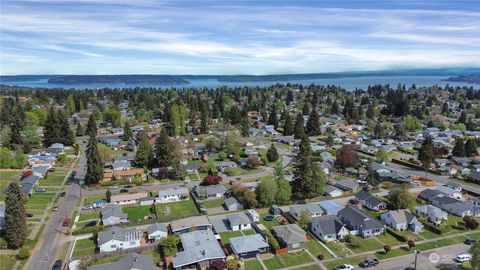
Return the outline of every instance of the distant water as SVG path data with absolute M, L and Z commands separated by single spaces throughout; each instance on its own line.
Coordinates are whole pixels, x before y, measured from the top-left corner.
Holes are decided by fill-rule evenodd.
M 323 79 L 303 80 L 281 81 L 257 82 L 236 82 L 232 83 L 226 82 L 220 82 L 215 79 L 188 79 L 190 84 L 155 84 L 151 83 L 139 84 L 120 84 L 106 83 L 84 84 L 57 84 L 47 83 L 48 79 L 44 79 L 33 81 L 14 81 L 2 82 L 3 84 L 30 87 L 53 88 L 79 89 L 112 88 L 131 88 L 140 87 L 173 88 L 191 88 L 189 87 L 201 88 L 205 87 L 210 88 L 217 88 L 223 86 L 233 87 L 250 86 L 268 86 L 279 83 L 284 84 L 289 82 L 293 84 L 296 83 L 306 85 L 312 84 L 321 85 L 335 85 L 340 86 L 348 90 L 363 89 L 367 89 L 368 85 L 381 84 L 390 84 L 394 89 L 400 83 L 405 84 L 407 88 L 414 83 L 417 87 L 435 85 L 444 86 L 448 84 L 452 86 L 472 86 L 477 89 L 480 88 L 479 85 L 470 84 L 458 82 L 449 82 L 445 81 L 449 76 L 376 76 L 372 77 L 363 77 L 341 78 Z

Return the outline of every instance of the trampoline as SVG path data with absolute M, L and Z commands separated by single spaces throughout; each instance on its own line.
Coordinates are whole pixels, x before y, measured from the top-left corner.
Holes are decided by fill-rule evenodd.
M 271 215 L 266 215 L 264 218 L 265 221 L 273 221 L 275 218 L 275 216 Z

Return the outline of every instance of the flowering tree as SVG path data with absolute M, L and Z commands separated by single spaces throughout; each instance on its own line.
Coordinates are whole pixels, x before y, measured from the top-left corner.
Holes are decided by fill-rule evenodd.
M 222 179 L 222 177 L 220 176 L 207 175 L 203 180 L 202 183 L 202 185 L 206 186 L 211 185 L 215 185 L 221 183 Z

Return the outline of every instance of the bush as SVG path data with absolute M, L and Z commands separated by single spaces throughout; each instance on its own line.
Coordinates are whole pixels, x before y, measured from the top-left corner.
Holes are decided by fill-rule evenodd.
M 201 184 L 202 185 L 206 186 L 211 185 L 215 185 L 219 184 L 222 180 L 222 177 L 217 175 L 218 176 L 208 175 L 203 179 L 203 180 Z
M 425 228 L 433 232 L 434 233 L 441 235 L 442 234 L 442 230 L 438 227 L 429 223 L 425 222 L 426 223 L 423 223 Z
M 72 232 L 72 235 L 79 235 L 84 234 L 93 233 L 94 235 L 103 230 L 104 226 L 103 225 L 99 225 L 97 226 L 85 228 L 81 228 L 76 230 Z
M 262 164 L 257 156 L 251 156 L 246 159 L 246 166 L 251 169 L 253 169 L 258 167 Z
M 204 163 L 206 164 L 202 164 L 200 167 L 200 171 L 203 172 L 208 172 L 212 167 L 213 166 L 209 163 Z
M 280 246 L 277 240 L 271 233 L 272 232 L 266 231 L 265 232 L 266 237 L 267 235 L 268 242 L 272 248 L 276 250 L 280 249 Z
M 323 259 L 324 261 L 325 257 L 323 254 L 319 254 L 317 257 L 318 259 L 322 261 Z
M 28 247 L 22 247 L 21 249 L 20 247 L 19 253 L 18 251 L 17 257 L 19 260 L 23 260 L 28 258 L 30 255 L 30 251 Z
M 410 239 L 404 235 L 400 234 L 396 231 L 389 228 L 387 228 L 387 233 L 391 234 L 391 235 L 399 241 L 404 242 L 408 241 Z
M 463 220 L 468 228 L 474 230 L 478 228 L 479 224 L 474 218 L 469 216 L 465 216 L 463 219 Z

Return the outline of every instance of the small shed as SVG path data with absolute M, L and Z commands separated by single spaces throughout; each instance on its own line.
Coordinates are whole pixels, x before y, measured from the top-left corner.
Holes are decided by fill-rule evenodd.
M 237 201 L 234 197 L 230 197 L 226 199 L 225 199 L 224 203 L 227 210 L 230 211 L 238 211 L 243 209 L 243 208 L 242 204 Z
M 270 209 L 270 213 L 274 215 L 281 215 L 282 211 L 277 205 L 272 205 Z

